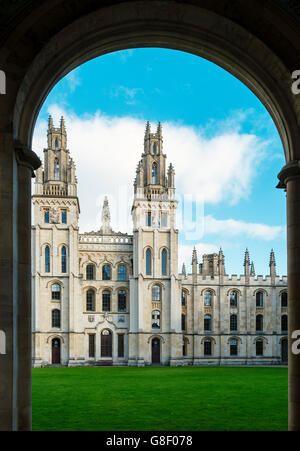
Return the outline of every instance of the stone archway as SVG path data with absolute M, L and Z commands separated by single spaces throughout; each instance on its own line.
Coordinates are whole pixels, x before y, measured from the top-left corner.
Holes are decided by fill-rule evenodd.
M 13 4 L 4 5 L 2 35 L 0 39 L 0 65 L 6 76 L 6 94 L 1 97 L 0 112 L 0 221 L 3 231 L 0 246 L 2 269 L 0 276 L 0 328 L 6 335 L 7 353 L 0 356 L 0 371 L 2 376 L 0 418 L 0 429 L 31 429 L 31 361 L 30 357 L 31 339 L 30 307 L 31 303 L 30 240 L 31 206 L 30 179 L 33 171 L 41 162 L 30 149 L 34 124 L 43 100 L 57 81 L 78 65 L 92 58 L 112 51 L 137 47 L 165 47 L 189 52 L 206 58 L 224 68 L 248 86 L 268 109 L 278 129 L 283 144 L 287 164 L 279 176 L 279 187 L 287 189 L 288 237 L 289 331 L 300 330 L 300 264 L 299 259 L 300 237 L 300 216 L 298 207 L 300 199 L 300 96 L 293 95 L 291 73 L 299 68 L 300 20 L 296 9 L 283 9 L 277 0 L 253 0 L 250 4 L 240 0 L 223 1 L 217 0 L 180 1 L 168 0 L 136 0 L 128 2 L 114 0 L 108 3 L 104 1 L 51 0 L 36 2 L 18 0 Z M 289 429 L 300 430 L 300 357 L 289 354 Z

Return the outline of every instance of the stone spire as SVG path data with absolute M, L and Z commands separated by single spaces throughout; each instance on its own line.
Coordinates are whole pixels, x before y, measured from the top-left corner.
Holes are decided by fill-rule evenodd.
M 255 272 L 254 263 L 252 260 L 251 265 L 250 272 L 250 276 L 253 277 L 255 276 Z
M 150 122 L 148 121 L 146 122 L 145 135 L 145 139 L 147 139 L 147 138 L 150 134 L 151 130 L 150 126 Z
M 192 271 L 193 283 L 196 283 L 197 281 L 197 252 L 195 247 L 194 247 L 192 255 Z
M 110 223 L 110 213 L 108 201 L 107 196 L 105 196 L 103 204 L 102 213 L 102 226 L 100 230 L 103 234 L 109 234 L 113 231 L 112 230 Z
M 161 122 L 158 122 L 157 131 L 157 133 L 160 137 L 162 134 L 162 129 Z
M 49 115 L 48 122 L 48 130 L 53 128 L 53 120 L 51 115 Z
M 220 247 L 218 259 L 219 275 L 220 276 L 224 276 L 225 274 L 224 253 L 223 255 L 222 247 Z
M 245 276 L 249 276 L 250 274 L 250 261 L 248 248 L 246 248 L 244 260 L 244 272 Z
M 276 271 L 276 264 L 274 251 L 272 248 L 270 255 L 270 264 L 269 262 L 270 270 L 270 274 L 272 282 L 273 283 L 275 283 Z
M 185 279 L 186 277 L 186 268 L 184 263 L 183 262 L 182 269 L 182 274 L 184 277 Z

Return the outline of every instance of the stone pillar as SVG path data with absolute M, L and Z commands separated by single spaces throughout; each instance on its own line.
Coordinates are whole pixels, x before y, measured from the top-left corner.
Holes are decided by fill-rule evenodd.
M 286 165 L 278 175 L 280 181 L 277 187 L 286 189 L 287 195 L 287 242 L 288 264 L 288 315 L 289 329 L 288 333 L 289 351 L 288 361 L 289 413 L 289 430 L 294 431 L 300 431 L 300 354 L 292 354 L 292 347 L 293 342 L 292 335 L 293 331 L 300 330 L 300 161 L 292 161 Z

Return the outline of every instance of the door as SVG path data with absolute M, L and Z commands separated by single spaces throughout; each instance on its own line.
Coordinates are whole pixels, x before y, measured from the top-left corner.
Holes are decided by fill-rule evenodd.
M 60 339 L 56 338 L 55 337 L 52 341 L 52 364 L 59 364 L 61 363 L 60 350 Z
M 152 341 L 152 363 L 160 363 L 160 341 L 158 338 L 154 338 Z
M 101 336 L 101 357 L 112 357 L 112 335 L 111 331 L 107 330 L 103 330 Z
M 283 339 L 281 343 L 281 356 L 283 364 L 288 362 L 288 341 L 287 339 Z

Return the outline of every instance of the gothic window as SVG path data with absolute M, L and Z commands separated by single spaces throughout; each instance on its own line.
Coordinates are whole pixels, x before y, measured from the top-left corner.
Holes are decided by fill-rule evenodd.
M 204 342 L 204 355 L 206 356 L 210 356 L 212 353 L 212 343 L 210 339 L 205 339 Z
M 153 163 L 152 168 L 152 184 L 157 184 L 158 182 L 158 171 L 157 164 L 155 163 Z
M 126 312 L 126 291 L 124 290 L 119 290 L 118 293 L 118 311 L 121 312 Z
M 49 223 L 49 210 L 47 209 L 48 210 L 44 210 L 44 221 L 45 223 Z
M 95 311 L 95 294 L 94 290 L 90 289 L 86 292 L 86 310 L 89 311 Z
M 153 285 L 152 290 L 152 301 L 156 302 L 160 302 L 161 298 L 161 289 L 159 285 Z
M 102 268 L 102 280 L 111 280 L 111 269 L 110 265 L 104 265 Z
M 160 311 L 156 310 L 152 311 L 152 328 L 155 329 L 159 329 L 160 327 Z
M 182 313 L 181 318 L 181 327 L 184 332 L 186 329 L 186 315 Z
M 55 142 L 55 149 L 59 148 L 58 147 L 58 140 L 56 137 Z
M 256 316 L 256 331 L 259 332 L 263 331 L 263 315 L 260 314 Z
M 146 275 L 151 275 L 151 250 L 149 249 L 147 249 L 146 254 Z
M 181 293 L 181 302 L 182 306 L 186 306 L 186 293 L 183 289 Z
M 62 273 L 66 273 L 67 271 L 67 255 L 66 248 L 64 245 L 61 250 L 61 271 Z
M 90 334 L 88 335 L 89 337 L 89 356 L 90 358 L 94 358 L 95 356 L 95 334 Z
M 238 355 L 238 346 L 237 339 L 233 338 L 230 341 L 230 354 L 231 356 L 235 356 Z
M 263 292 L 260 291 L 256 293 L 256 307 L 263 307 Z
M 162 275 L 167 275 L 167 253 L 166 249 L 163 249 L 162 252 L 161 257 L 162 261 L 161 259 L 161 263 L 162 269 L 161 267 Z
M 288 297 L 287 292 L 283 292 L 281 295 L 281 307 L 283 307 L 283 308 L 288 306 Z
M 153 154 L 156 155 L 157 151 L 156 143 L 154 143 L 153 146 Z
M 50 272 L 50 250 L 49 246 L 46 246 L 45 249 L 45 272 Z
M 238 293 L 235 291 L 231 291 L 230 294 L 230 306 L 233 307 L 237 307 L 238 297 Z
M 211 331 L 212 325 L 211 315 L 206 314 L 204 317 L 204 330 L 207 331 Z
M 60 181 L 60 169 L 59 160 L 56 158 L 54 161 L 54 180 L 58 181 L 59 179 Z
M 104 290 L 102 296 L 102 310 L 105 311 L 110 311 L 111 309 L 111 294 L 109 290 Z
M 51 287 L 51 299 L 54 300 L 60 300 L 61 298 L 61 288 L 60 284 L 54 283 Z
M 262 356 L 263 354 L 263 340 L 257 340 L 256 343 L 256 355 L 258 356 Z
M 183 356 L 187 356 L 187 345 L 188 343 L 187 338 L 183 338 L 182 345 L 182 354 Z
M 118 268 L 118 280 L 123 281 L 127 280 L 126 279 L 126 266 L 124 265 L 119 265 Z
M 288 316 L 286 315 L 282 315 L 281 320 L 281 331 L 284 333 L 286 333 L 288 329 Z
M 67 224 L 67 212 L 66 210 L 62 210 L 61 216 L 62 214 L 61 219 L 63 224 Z
M 118 357 L 124 357 L 124 334 L 118 334 Z
M 56 309 L 55 309 L 53 310 L 52 311 L 52 327 L 55 327 L 60 328 L 60 310 Z
M 95 265 L 91 264 L 90 264 L 86 266 L 86 279 L 89 280 L 95 280 Z
M 237 331 L 237 315 L 233 314 L 230 317 L 230 331 Z
M 146 215 L 146 225 L 147 227 L 151 227 L 151 212 L 147 212 Z
M 204 305 L 207 306 L 211 306 L 212 304 L 212 295 L 211 291 L 206 291 L 204 294 Z

